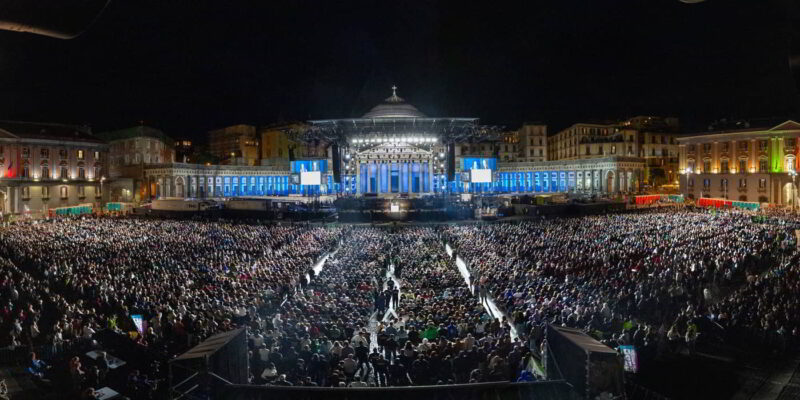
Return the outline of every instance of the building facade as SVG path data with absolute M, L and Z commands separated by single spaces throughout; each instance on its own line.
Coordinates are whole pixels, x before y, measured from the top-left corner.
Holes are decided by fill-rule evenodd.
M 144 172 L 146 168 L 153 165 L 175 162 L 175 149 L 173 140 L 158 129 L 146 126 L 137 126 L 128 128 L 100 133 L 97 135 L 108 143 L 109 151 L 109 174 L 112 181 L 109 186 L 109 199 L 116 202 L 138 202 L 147 199 L 150 192 L 146 182 Z
M 547 125 L 530 123 L 524 123 L 518 131 L 519 152 L 517 160 L 523 162 L 542 162 L 548 160 L 548 150 Z
M 104 141 L 94 136 L 89 128 L 62 124 L 9 121 L 0 121 L 0 196 L 0 211 L 5 215 L 13 214 L 35 216 L 46 216 L 54 209 L 82 205 L 101 206 L 107 197 L 105 185 L 108 177 L 108 146 Z
M 260 155 L 259 140 L 256 134 L 256 127 L 251 125 L 239 124 L 208 132 L 209 152 L 220 159 L 220 164 L 235 165 L 244 165 L 253 166 L 259 164 Z
M 798 138 L 800 138 L 800 124 L 793 121 L 787 121 L 776 126 L 764 128 L 750 128 L 737 130 L 704 133 L 678 138 L 679 153 L 680 190 L 688 199 L 706 198 L 723 198 L 731 200 L 789 205 L 796 201 L 796 189 L 795 178 L 798 165 Z

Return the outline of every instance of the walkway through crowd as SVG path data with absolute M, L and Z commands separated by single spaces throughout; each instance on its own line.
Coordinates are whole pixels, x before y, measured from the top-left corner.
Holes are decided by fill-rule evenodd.
M 501 321 L 505 319 L 510 329 L 510 334 L 512 342 L 517 340 L 518 336 L 516 328 L 511 322 L 505 312 L 498 308 L 493 298 L 487 295 L 488 296 L 479 296 L 480 301 L 490 316 Z M 474 282 L 472 282 L 472 277 L 466 264 L 461 258 L 456 255 L 453 262 L 464 279 L 466 284 L 472 293 L 476 295 Z M 445 244 L 446 248 L 448 248 L 449 244 Z

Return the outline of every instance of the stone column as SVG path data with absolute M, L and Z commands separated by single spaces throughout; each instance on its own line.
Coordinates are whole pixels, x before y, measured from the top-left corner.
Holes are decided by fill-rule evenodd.
M 366 175 L 367 183 L 367 193 L 371 193 L 372 191 L 371 177 L 372 171 L 372 162 L 368 162 L 366 165 L 367 171 Z

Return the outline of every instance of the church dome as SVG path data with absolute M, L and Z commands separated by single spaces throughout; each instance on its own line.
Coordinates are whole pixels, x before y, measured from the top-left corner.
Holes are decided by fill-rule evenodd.
M 405 100 L 397 96 L 396 91 L 397 87 L 393 85 L 392 89 L 393 91 L 392 96 L 384 100 L 384 102 L 374 107 L 362 117 L 366 119 L 379 118 L 423 118 L 427 117 L 414 106 L 405 102 Z

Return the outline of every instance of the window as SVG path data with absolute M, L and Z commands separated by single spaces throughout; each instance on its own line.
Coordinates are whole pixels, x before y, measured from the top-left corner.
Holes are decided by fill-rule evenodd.
M 78 179 L 84 179 L 86 178 L 85 173 L 85 168 L 81 167 L 79 167 L 78 170 Z
M 693 160 L 688 160 L 687 163 L 687 168 L 688 172 L 694 172 L 695 168 L 695 161 Z
M 795 165 L 795 157 L 790 155 L 786 157 L 785 162 L 785 169 L 787 172 L 790 171 L 794 171 L 796 170 Z
M 742 188 L 746 188 L 747 186 L 747 179 L 745 178 L 741 178 L 743 179 L 739 179 L 739 187 Z
M 688 186 L 691 188 L 693 188 L 694 184 L 694 178 L 690 178 L 688 181 Z
M 696 150 L 696 145 L 692 144 L 693 145 L 689 145 L 688 148 L 689 152 L 695 152 Z
M 102 197 L 102 185 L 99 185 L 95 186 L 95 197 L 99 198 Z
M 651 156 L 655 156 L 656 155 L 656 151 L 655 148 L 652 148 L 651 151 Z
M 42 198 L 45 199 L 49 198 L 50 195 L 48 186 L 42 186 L 41 191 L 42 189 Z
M 68 187 L 66 186 L 61 186 L 60 189 L 60 196 L 62 199 L 66 199 L 68 196 Z
M 747 151 L 748 149 L 748 142 L 744 141 L 740 141 L 739 144 L 739 150 L 742 151 Z
M 41 168 L 41 178 L 44 179 L 50 179 L 49 167 L 46 165 L 42 165 Z
M 22 179 L 23 178 L 28 178 L 29 176 L 29 168 L 26 164 L 26 166 L 23 166 L 21 174 Z
M 788 138 L 790 139 L 786 139 L 786 147 L 791 148 L 795 147 L 796 140 L 793 138 Z
M 22 193 L 21 195 L 23 200 L 27 200 L 30 199 L 30 187 L 26 186 L 25 186 L 21 188 Z
M 769 143 L 765 140 L 760 140 L 759 143 L 759 151 L 763 152 L 767 151 L 767 143 Z
M 60 149 L 59 152 L 60 159 L 65 160 L 63 159 L 67 159 L 67 154 L 68 154 L 66 149 Z
M 629 156 L 630 155 L 633 155 L 632 145 L 631 147 L 629 144 L 627 152 Z
M 60 169 L 60 179 L 68 179 L 68 171 L 67 167 L 63 166 Z
M 720 182 L 721 186 L 720 186 L 722 190 L 726 190 L 728 186 L 728 180 L 724 178 L 720 180 Z
M 85 196 L 85 187 L 81 185 L 77 187 L 78 198 L 84 198 Z
M 711 184 L 711 180 L 709 179 L 704 179 L 703 182 L 703 187 L 706 191 L 707 190 L 710 188 Z
M 93 172 L 94 173 L 93 176 L 94 179 L 101 179 L 101 167 L 97 166 L 95 166 Z
M 616 147 L 617 146 L 613 145 L 611 147 L 611 154 L 616 154 Z
M 711 173 L 711 164 L 710 160 L 707 159 L 703 161 L 703 172 L 706 173 Z
M 722 160 L 721 163 L 721 167 L 722 173 L 729 173 L 729 161 L 727 160 Z
M 768 166 L 767 159 L 760 159 L 759 162 L 759 172 L 763 173 L 768 172 Z
M 766 180 L 765 178 L 761 178 L 760 180 L 759 178 L 759 189 L 766 189 Z
M 728 142 L 724 142 L 723 144 L 722 142 L 722 151 L 724 152 L 728 152 L 729 148 L 729 144 Z
M 586 155 L 590 155 L 590 150 L 589 146 L 586 146 L 585 149 L 585 153 Z
M 98 151 L 94 151 L 94 160 L 99 160 L 100 158 L 100 152 Z
M 704 143 L 703 146 L 703 150 L 705 154 L 709 154 L 711 151 L 711 144 L 709 143 Z
M 41 148 L 40 151 L 41 158 L 47 159 L 48 157 L 49 159 L 49 149 L 45 148 Z
M 23 147 L 22 150 L 22 158 L 29 158 L 30 154 L 30 149 L 27 147 Z
M 78 160 L 83 160 L 85 156 L 84 151 L 85 150 L 77 150 L 76 155 Z
M 747 171 L 747 160 L 745 159 L 740 159 L 739 162 L 738 172 L 741 173 L 746 173 Z

